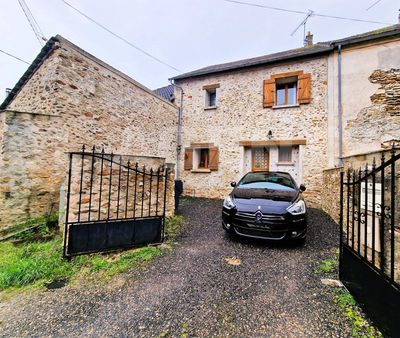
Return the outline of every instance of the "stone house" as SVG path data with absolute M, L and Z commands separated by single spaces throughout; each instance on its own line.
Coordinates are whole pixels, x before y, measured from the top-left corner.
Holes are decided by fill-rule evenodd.
M 306 199 L 311 206 L 322 207 L 336 217 L 336 210 L 330 209 L 338 195 L 338 170 L 346 159 L 367 152 L 382 150 L 381 145 L 388 141 L 400 139 L 400 117 L 399 113 L 400 93 L 400 24 L 338 40 L 313 44 L 311 34 L 307 36 L 307 45 L 297 49 L 224 64 L 210 66 L 174 77 L 175 97 L 178 101 L 183 90 L 181 139 L 182 155 L 177 166 L 183 169 L 178 176 L 184 181 L 185 194 L 206 197 L 223 198 L 230 190 L 230 181 L 236 181 L 247 172 L 261 170 L 276 170 L 290 172 L 297 182 L 307 185 Z
M 67 176 L 68 162 L 67 152 L 80 150 L 83 143 L 91 148 L 94 144 L 99 150 L 102 146 L 107 151 L 122 154 L 140 156 L 142 160 L 152 163 L 175 163 L 176 152 L 177 106 L 161 98 L 153 92 L 131 78 L 84 51 L 61 36 L 57 36 L 50 39 L 0 107 L 0 230 L 29 218 L 41 216 L 57 211 L 61 185 Z M 173 190 L 170 195 L 171 204 L 173 200 Z

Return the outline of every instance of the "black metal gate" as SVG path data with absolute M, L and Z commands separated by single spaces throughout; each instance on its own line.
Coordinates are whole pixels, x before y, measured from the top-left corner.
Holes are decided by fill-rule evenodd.
M 340 205 L 340 278 L 371 318 L 387 335 L 400 336 L 400 239 L 400 175 L 399 164 L 400 154 L 396 154 L 394 146 L 387 161 L 383 152 L 378 166 L 374 158 L 371 166 L 366 165 L 363 169 L 341 172 Z
M 86 152 L 84 145 L 81 152 L 73 152 L 69 154 L 68 185 L 67 189 L 64 243 L 64 256 L 68 257 L 86 253 L 101 252 L 133 247 L 163 241 L 169 170 L 163 166 L 159 167 L 155 170 L 141 166 L 136 162 L 131 163 L 135 157 L 126 155 L 106 154 L 103 149 L 99 153 L 94 146 L 91 151 Z

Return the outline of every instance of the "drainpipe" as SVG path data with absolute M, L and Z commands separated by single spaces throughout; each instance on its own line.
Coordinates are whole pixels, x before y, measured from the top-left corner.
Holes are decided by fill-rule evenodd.
M 343 167 L 343 140 L 342 119 L 342 68 L 341 49 L 342 47 L 340 43 L 338 46 L 338 123 L 339 145 L 339 159 L 338 163 L 339 167 Z
M 176 162 L 177 160 L 176 167 L 176 180 L 180 180 L 180 162 L 182 146 L 182 128 L 183 108 L 183 88 L 175 84 L 170 80 L 171 85 L 179 89 L 181 93 L 180 98 L 180 104 L 178 114 L 178 125 L 177 146 L 177 153 Z

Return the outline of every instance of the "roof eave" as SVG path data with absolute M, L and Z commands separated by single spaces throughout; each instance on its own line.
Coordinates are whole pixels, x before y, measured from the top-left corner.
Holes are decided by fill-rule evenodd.
M 12 102 L 19 92 L 29 80 L 41 65 L 48 57 L 53 51 L 56 47 L 56 43 L 59 40 L 55 37 L 50 38 L 37 56 L 10 92 L 0 106 L 0 110 L 6 109 L 11 102 Z
M 283 57 L 278 57 L 275 59 L 264 61 L 256 62 L 252 64 L 242 65 L 243 66 L 227 67 L 228 68 L 212 71 L 208 71 L 200 72 L 193 74 L 187 73 L 187 75 L 183 74 L 171 78 L 168 80 L 179 80 L 197 77 L 213 74 L 217 74 L 249 68 L 253 68 L 265 65 L 273 64 L 289 60 L 293 60 L 298 59 L 305 58 L 316 55 L 324 54 L 328 53 L 334 49 L 334 46 L 327 46 L 326 48 L 315 51 L 316 50 L 303 53 L 296 55 L 290 55 Z

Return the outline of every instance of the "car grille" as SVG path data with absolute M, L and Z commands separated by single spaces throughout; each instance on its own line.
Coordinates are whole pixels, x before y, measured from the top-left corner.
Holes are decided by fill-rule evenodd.
M 264 222 L 277 224 L 278 223 L 285 223 L 285 219 L 283 216 L 270 214 L 263 214 L 262 219 L 261 221 Z M 255 213 L 249 212 L 238 212 L 235 214 L 235 218 L 242 221 L 247 222 L 254 222 L 255 220 Z
M 266 231 L 254 229 L 248 229 L 240 227 L 235 227 L 235 230 L 237 234 L 247 236 L 260 238 L 273 239 L 279 240 L 284 238 L 286 233 L 281 231 L 277 232 Z

